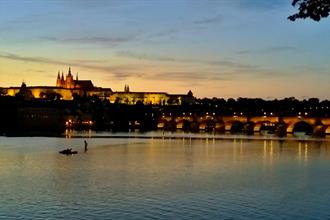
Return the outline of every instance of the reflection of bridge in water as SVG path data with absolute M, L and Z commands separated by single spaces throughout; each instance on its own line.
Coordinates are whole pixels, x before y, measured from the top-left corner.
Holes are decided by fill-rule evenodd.
M 243 133 L 247 134 L 262 133 L 273 133 L 281 136 L 292 133 L 299 132 L 321 136 L 323 136 L 330 133 L 330 118 L 319 118 L 313 117 L 291 116 L 287 117 L 269 116 L 258 116 L 254 117 L 240 116 L 220 116 L 210 115 L 198 116 L 192 115 L 170 116 L 163 115 L 158 121 L 157 127 L 160 129 L 169 130 L 200 131 L 223 133 L 227 132 L 234 133 Z

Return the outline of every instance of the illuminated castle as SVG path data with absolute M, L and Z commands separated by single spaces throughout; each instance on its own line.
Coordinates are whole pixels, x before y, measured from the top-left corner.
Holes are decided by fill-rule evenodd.
M 73 79 L 73 76 L 71 72 L 71 68 L 69 67 L 68 73 L 64 81 L 64 77 L 63 70 L 61 76 L 60 75 L 60 70 L 58 73 L 56 83 L 56 87 L 60 87 L 68 89 L 78 89 L 89 90 L 93 90 L 94 88 L 94 86 L 91 80 L 79 80 L 78 77 L 78 72 L 76 75 L 76 80 Z
M 91 80 L 79 80 L 77 72 L 75 80 L 71 72 L 70 66 L 67 74 L 64 79 L 64 73 L 57 72 L 56 86 L 28 86 L 24 83 L 19 87 L 0 88 L 1 94 L 9 96 L 23 96 L 29 99 L 33 98 L 42 99 L 52 99 L 56 98 L 66 100 L 73 100 L 75 96 L 95 96 L 100 98 L 109 100 L 112 103 L 118 103 L 132 105 L 139 103 L 150 105 L 179 105 L 183 103 L 194 103 L 195 100 L 191 91 L 186 94 L 169 94 L 165 92 L 132 92 L 127 84 L 126 86 L 125 84 L 124 91 L 114 91 L 110 88 L 95 87 Z

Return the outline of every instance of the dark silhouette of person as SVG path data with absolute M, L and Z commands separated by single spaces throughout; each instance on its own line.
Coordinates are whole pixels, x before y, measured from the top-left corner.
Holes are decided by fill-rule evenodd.
M 87 145 L 88 147 L 88 144 L 86 140 L 84 140 L 84 150 L 86 153 L 88 149 Z

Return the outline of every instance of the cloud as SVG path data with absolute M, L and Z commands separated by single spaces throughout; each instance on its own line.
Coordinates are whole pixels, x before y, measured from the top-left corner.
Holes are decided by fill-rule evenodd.
M 201 25 L 205 24 L 209 24 L 218 23 L 222 21 L 222 16 L 220 15 L 216 15 L 216 16 L 203 19 L 194 21 L 193 24 Z
M 129 51 L 119 51 L 115 54 L 117 54 L 117 56 L 135 59 L 141 60 L 152 61 L 168 62 L 185 63 L 194 63 L 210 65 L 214 66 L 218 66 L 236 68 L 253 69 L 257 68 L 255 65 L 243 64 L 231 61 L 223 60 L 209 60 L 199 59 L 181 58 L 162 56 L 156 55 L 142 54 L 136 53 Z
M 79 63 L 77 60 L 65 61 L 60 60 L 41 57 L 37 57 L 21 56 L 16 54 L 0 52 L 0 58 L 18 61 L 27 62 L 31 62 L 45 64 L 50 64 L 64 66 L 70 66 L 70 65 L 88 69 L 93 70 L 101 71 L 110 74 L 114 77 L 120 79 L 127 77 L 135 77 L 137 73 L 129 73 L 129 72 L 134 70 L 137 68 L 133 66 L 110 66 L 106 65 L 90 64 L 87 63 L 83 60 L 79 60 Z
M 166 81 L 176 83 L 176 85 L 182 86 L 190 88 L 194 88 L 199 86 L 203 86 L 210 87 L 210 82 L 216 82 L 232 80 L 234 78 L 229 75 L 224 74 L 215 72 L 205 72 L 185 71 L 175 71 L 171 72 L 163 72 L 155 74 L 150 75 L 144 79 L 147 80 Z
M 162 31 L 156 32 L 158 33 L 153 33 L 149 35 L 146 36 L 147 39 L 150 38 L 148 39 L 152 38 L 156 38 L 161 37 L 168 36 L 178 33 L 182 32 L 184 29 L 185 28 L 173 27 Z
M 171 62 L 190 63 L 195 63 L 215 65 L 218 67 L 225 65 L 233 68 L 226 72 L 212 68 L 208 70 L 204 68 L 199 71 L 180 70 L 176 71 L 152 73 L 153 72 L 142 72 L 138 70 L 141 69 L 141 65 L 133 65 L 111 66 L 101 63 L 95 62 L 95 60 L 86 60 L 94 63 L 84 62 L 84 60 L 69 60 L 65 61 L 58 59 L 54 59 L 42 57 L 35 57 L 16 55 L 18 54 L 6 53 L 0 52 L 0 58 L 24 62 L 30 62 L 44 64 L 50 64 L 60 66 L 69 66 L 69 65 L 95 71 L 103 74 L 105 79 L 109 79 L 124 80 L 128 78 L 139 78 L 144 80 L 148 80 L 182 82 L 188 85 L 194 83 L 202 84 L 205 83 L 205 85 L 211 81 L 229 81 L 236 80 L 237 77 L 260 78 L 266 76 L 274 76 L 279 74 L 277 74 L 254 66 L 239 64 L 227 61 L 213 61 L 193 59 L 177 59 L 165 57 L 151 57 L 152 60 Z M 149 57 L 142 57 L 144 59 L 150 60 Z M 140 56 L 134 57 L 133 58 L 140 58 Z
M 28 62 L 33 62 L 42 63 L 51 64 L 68 65 L 68 63 L 62 61 L 45 58 L 39 57 L 30 57 L 22 56 L 10 53 L 0 53 L 0 58 L 4 58 L 5 59 L 21 61 Z
M 96 65 L 104 64 L 108 62 L 107 60 L 97 59 L 77 59 L 73 62 L 81 63 L 90 64 L 98 64 Z
M 146 38 L 149 39 L 161 37 L 173 36 L 176 34 L 178 34 L 184 32 L 188 32 L 199 31 L 203 29 L 203 26 L 211 24 L 220 23 L 222 20 L 222 16 L 220 15 L 214 15 L 216 16 L 201 19 L 190 22 L 184 23 L 182 23 L 174 27 L 169 28 L 158 32 L 147 35 Z
M 195 80 L 203 80 L 207 79 L 207 74 L 205 74 L 194 72 L 189 72 L 183 71 L 185 72 L 164 72 L 153 75 L 153 77 L 152 78 L 160 80 L 173 81 L 190 80 L 188 81 Z
M 235 73 L 223 73 L 219 72 L 199 71 L 201 72 L 193 71 L 171 71 L 167 72 L 163 72 L 150 75 L 145 79 L 167 81 L 184 82 L 189 84 L 193 83 L 197 83 L 199 84 L 204 83 L 208 83 L 211 81 L 227 81 L 232 80 L 236 77 L 234 77 Z
M 74 43 L 79 44 L 97 44 L 108 45 L 112 45 L 112 46 L 124 43 L 129 42 L 135 39 L 133 36 L 117 37 L 105 37 L 107 36 L 101 37 L 97 36 L 85 37 L 65 38 L 53 37 L 47 36 L 49 37 L 41 37 L 42 40 L 44 40 L 59 43 L 66 43 L 70 44 Z
M 273 47 L 269 47 L 262 49 L 247 49 L 238 51 L 237 53 L 242 55 L 247 54 L 263 54 L 274 53 L 291 52 L 298 52 L 302 51 L 298 48 L 291 46 L 275 46 Z
M 128 70 L 127 72 L 121 71 L 123 72 L 117 71 L 113 72 L 112 76 L 116 76 L 114 77 L 118 80 L 124 80 L 128 78 L 134 77 L 135 78 L 142 78 L 147 77 L 148 74 L 147 73 L 137 72 L 136 71 Z M 107 77 L 107 79 L 112 79 L 114 78 Z
M 130 51 L 118 51 L 116 54 L 117 56 L 129 58 L 141 60 L 161 61 L 170 62 L 176 62 L 176 59 L 168 57 L 158 56 L 151 56 L 151 55 L 135 53 Z

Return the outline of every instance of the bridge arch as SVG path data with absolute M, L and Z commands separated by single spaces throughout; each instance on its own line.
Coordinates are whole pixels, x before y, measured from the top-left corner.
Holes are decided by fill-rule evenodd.
M 281 117 L 273 116 L 259 116 L 255 117 L 237 116 L 197 116 L 186 115 L 182 116 L 163 115 L 158 119 L 157 127 L 160 129 L 169 130 L 183 129 L 182 130 L 199 132 L 199 130 L 206 131 L 241 133 L 246 133 L 251 134 L 255 132 L 269 131 L 283 137 L 288 133 L 301 132 L 311 134 L 318 136 L 330 135 L 330 117 L 324 118 L 320 118 L 296 116 Z
M 314 126 L 309 123 L 305 121 L 301 120 L 303 121 L 296 122 L 293 126 L 293 133 L 300 132 L 298 133 L 313 134 Z
M 244 128 L 244 123 L 238 120 L 233 121 L 231 122 L 230 131 L 233 135 L 234 134 L 242 133 Z

